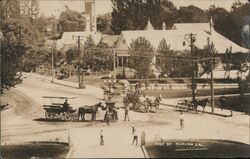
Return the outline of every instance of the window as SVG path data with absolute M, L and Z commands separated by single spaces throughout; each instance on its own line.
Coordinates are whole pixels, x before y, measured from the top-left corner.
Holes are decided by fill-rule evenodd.
M 186 44 L 187 43 L 183 42 L 183 46 L 186 46 Z

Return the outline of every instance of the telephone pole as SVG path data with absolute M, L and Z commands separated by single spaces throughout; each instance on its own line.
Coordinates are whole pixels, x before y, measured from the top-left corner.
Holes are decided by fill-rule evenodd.
M 80 50 L 81 40 L 83 39 L 80 39 L 84 36 L 77 36 L 77 40 L 78 50 L 78 87 L 79 89 L 84 88 L 83 84 L 81 80 L 81 76 L 80 61 L 80 57 L 81 51 Z M 73 35 L 73 40 L 75 38 Z
M 194 64 L 194 57 L 193 53 L 194 49 L 193 51 L 194 47 L 194 44 L 196 37 L 195 38 L 196 34 L 190 33 L 191 34 L 186 34 L 186 36 L 188 36 L 190 40 L 190 46 L 191 50 L 190 51 L 191 55 L 192 67 L 192 87 L 191 85 L 192 91 L 192 100 L 194 101 L 196 98 L 196 84 L 195 79 Z
M 112 49 L 113 53 L 113 63 L 114 75 L 114 79 L 116 82 L 116 53 L 114 48 Z
M 210 62 L 211 76 L 211 80 L 210 78 L 211 82 L 210 80 L 211 88 L 211 103 L 212 113 L 214 113 L 214 87 L 213 83 L 214 85 L 213 81 L 214 83 L 213 78 L 213 64 L 214 66 L 213 61 L 213 52 L 215 51 L 211 50 L 213 48 L 211 48 L 213 44 L 210 44 L 210 39 L 208 36 L 208 47 L 210 48 L 208 48 L 210 55 Z

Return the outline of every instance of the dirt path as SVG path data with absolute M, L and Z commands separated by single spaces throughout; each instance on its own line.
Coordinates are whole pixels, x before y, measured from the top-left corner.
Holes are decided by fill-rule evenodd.
M 30 77 L 24 80 L 22 85 L 17 86 L 9 96 L 8 100 L 12 100 L 11 108 L 2 113 L 2 140 L 1 144 L 8 144 L 28 141 L 53 140 L 68 141 L 68 135 L 69 133 L 71 143 L 74 150 L 70 157 L 76 158 L 91 157 L 142 157 L 141 150 L 135 146 L 131 146 L 132 138 L 131 129 L 131 121 L 135 122 L 139 134 L 145 130 L 147 141 L 154 140 L 155 136 L 159 136 L 166 139 L 175 138 L 191 139 L 191 138 L 225 139 L 247 143 L 249 144 L 249 116 L 239 114 L 229 118 L 220 117 L 207 114 L 203 114 L 185 113 L 185 131 L 179 131 L 179 114 L 174 108 L 168 107 L 161 107 L 160 112 L 147 114 L 130 111 L 130 122 L 123 121 L 124 112 L 121 108 L 119 111 L 119 120 L 109 125 L 100 121 L 104 118 L 104 112 L 100 111 L 97 117 L 98 121 L 92 122 L 55 122 L 40 120 L 44 118 L 44 111 L 42 108 L 42 102 L 41 98 L 43 95 L 60 96 L 78 96 L 80 99 L 79 105 L 96 103 L 102 99 L 102 91 L 98 92 L 99 88 L 93 89 L 87 89 L 81 90 L 54 84 Z M 99 134 L 100 128 L 104 130 L 106 143 L 104 147 L 99 147 Z M 122 103 L 118 103 L 118 107 L 122 107 Z M 90 119 L 89 114 L 85 118 Z

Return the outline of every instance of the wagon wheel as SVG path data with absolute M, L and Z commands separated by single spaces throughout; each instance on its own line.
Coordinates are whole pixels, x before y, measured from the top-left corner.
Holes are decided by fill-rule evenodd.
M 59 112 L 61 113 L 56 113 L 55 116 L 56 119 L 62 119 L 63 115 L 63 113 Z
M 63 119 L 67 121 L 71 120 L 71 117 L 69 113 L 65 112 L 64 111 L 63 118 Z
M 46 119 L 50 119 L 50 120 L 54 118 L 54 113 L 50 112 L 45 112 L 45 115 Z
M 78 112 L 77 114 L 76 112 L 72 114 L 72 120 L 74 121 L 78 121 Z

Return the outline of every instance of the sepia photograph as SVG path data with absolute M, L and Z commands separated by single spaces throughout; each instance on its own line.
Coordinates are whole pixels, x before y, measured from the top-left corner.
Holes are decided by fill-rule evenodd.
M 250 14 L 250 0 L 0 0 L 0 151 L 0 159 L 53 159 L 64 158 L 69 159 L 92 158 L 250 158 Z

